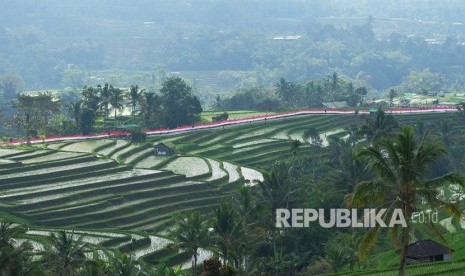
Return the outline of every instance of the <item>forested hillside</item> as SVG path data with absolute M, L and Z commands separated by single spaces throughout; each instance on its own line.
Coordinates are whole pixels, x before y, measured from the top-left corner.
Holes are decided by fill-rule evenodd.
M 411 71 L 420 72 L 426 69 L 444 76 L 444 89 L 463 90 L 465 26 L 460 20 L 463 8 L 460 1 L 435 2 L 427 1 L 346 1 L 342 0 L 326 1 L 142 1 L 131 2 L 121 1 L 40 1 L 22 0 L 9 2 L 0 12 L 0 75 L 12 72 L 25 79 L 25 89 L 43 89 L 73 87 L 109 82 L 119 86 L 129 86 L 134 79 L 142 86 L 156 86 L 166 73 L 177 72 L 192 80 L 197 90 L 232 90 L 238 87 L 261 85 L 269 86 L 284 76 L 287 80 L 302 82 L 328 75 L 334 71 L 358 81 L 361 85 L 380 91 L 400 84 Z

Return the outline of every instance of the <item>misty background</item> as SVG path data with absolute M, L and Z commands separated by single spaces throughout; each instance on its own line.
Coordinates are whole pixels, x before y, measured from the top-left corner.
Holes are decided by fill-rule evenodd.
M 23 89 L 28 90 L 76 88 L 80 89 L 85 85 L 97 85 L 105 82 L 124 87 L 134 84 L 155 89 L 168 75 L 178 75 L 188 80 L 195 91 L 213 95 L 245 87 L 259 86 L 271 86 L 283 77 L 290 81 L 303 82 L 328 75 L 335 71 L 372 91 L 379 92 L 402 85 L 410 75 L 424 72 L 438 82 L 442 91 L 460 91 L 464 89 L 465 39 L 465 8 L 460 0 L 439 1 L 419 0 L 399 1 L 359 1 L 337 0 L 326 1 L 288 0 L 242 0 L 230 1 L 216 0 L 178 1 L 144 0 L 131 1 L 115 0 L 83 1 L 31 0 L 3 0 L 0 11 L 0 75 L 15 74 L 24 80 Z

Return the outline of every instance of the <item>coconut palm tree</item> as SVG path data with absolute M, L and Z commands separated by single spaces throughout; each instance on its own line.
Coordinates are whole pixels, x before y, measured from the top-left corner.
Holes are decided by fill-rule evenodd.
M 207 222 L 201 218 L 200 213 L 201 212 L 196 211 L 192 212 L 189 212 L 180 218 L 174 231 L 170 231 L 170 235 L 174 238 L 179 246 L 184 249 L 190 251 L 192 258 L 192 275 L 196 275 L 197 260 L 199 252 L 198 253 L 199 248 L 206 246 L 208 243 L 208 239 L 209 235 L 208 231 Z
M 77 130 L 78 128 L 79 130 L 81 123 L 82 109 L 83 101 L 81 100 L 77 100 L 79 101 L 72 102 L 66 105 L 66 108 L 69 116 L 71 117 L 75 124 Z
M 99 92 L 99 108 L 103 110 L 105 120 L 107 118 L 108 118 L 109 113 L 109 109 L 111 98 L 111 91 L 109 86 L 108 83 L 105 83 L 103 87 L 98 86 Z
M 369 175 L 366 169 L 365 163 L 361 160 L 357 158 L 355 153 L 350 146 L 350 142 L 342 140 L 339 140 L 337 145 L 339 148 L 338 156 L 334 159 L 330 165 L 333 169 L 333 172 L 330 176 L 331 181 L 339 187 L 342 188 L 345 193 L 351 193 L 353 189 L 359 182 L 367 179 Z
M 407 250 L 412 227 L 411 218 L 413 212 L 418 211 L 419 203 L 430 208 L 442 208 L 452 214 L 456 218 L 460 218 L 461 213 L 455 204 L 441 199 L 438 188 L 444 185 L 453 183 L 465 187 L 465 179 L 455 173 L 450 173 L 432 179 L 428 177 L 428 169 L 447 153 L 442 144 L 436 140 L 429 140 L 427 133 L 420 139 L 415 138 L 413 127 L 407 126 L 402 131 L 391 138 L 380 139 L 373 144 L 365 147 L 359 152 L 358 156 L 366 160 L 368 170 L 375 174 L 375 178 L 369 181 L 362 181 L 355 186 L 354 191 L 348 198 L 349 206 L 355 208 L 372 207 L 387 208 L 385 219 L 390 218 L 394 209 L 401 209 L 406 221 L 406 228 L 398 225 L 390 229 L 393 244 L 398 244 L 398 236 L 400 232 L 400 252 L 399 275 L 405 275 L 405 266 Z M 368 251 L 373 247 L 380 229 L 378 225 L 369 229 L 361 242 L 361 259 L 365 258 Z
M 452 122 L 448 121 L 440 121 L 439 123 L 439 127 L 440 133 L 443 143 L 447 146 L 451 145 L 450 144 L 450 138 L 451 134 L 454 130 L 454 126 Z
M 131 105 L 131 114 L 134 116 L 136 112 L 136 108 L 138 103 L 140 100 L 141 96 L 144 91 L 144 90 L 139 91 L 139 89 L 138 85 L 131 85 L 129 94 L 129 98 Z
M 139 263 L 130 256 L 127 255 L 119 252 L 115 252 L 115 254 L 111 261 L 111 267 L 109 272 L 108 275 L 117 276 L 135 276 L 140 275 L 143 273 L 142 272 L 139 268 Z
M 26 233 L 27 228 L 21 225 L 16 225 L 11 222 L 0 222 L 0 275 L 33 275 L 32 272 L 37 271 L 37 264 L 32 261 L 32 245 L 28 242 L 20 243 L 16 240 Z
M 394 131 L 399 128 L 399 124 L 392 115 L 388 115 L 380 108 L 378 108 L 377 112 L 372 115 L 365 116 L 365 124 L 361 126 L 360 133 L 363 134 L 372 141 L 382 137 L 393 132 Z
M 302 142 L 298 140 L 293 140 L 293 142 L 292 142 L 290 151 L 294 159 L 296 157 L 298 149 L 302 144 Z
M 322 140 L 318 131 L 315 127 L 312 127 L 308 129 L 303 133 L 303 139 L 307 142 L 310 138 L 310 144 L 314 145 L 318 147 L 321 147 L 323 143 L 323 140 Z
M 116 120 L 117 111 L 121 110 L 124 106 L 123 103 L 124 99 L 124 95 L 123 90 L 110 86 L 110 103 L 112 107 L 114 110 L 114 116 Z
M 75 241 L 74 233 L 67 235 L 65 231 L 61 231 L 56 234 L 52 233 L 49 238 L 49 247 L 45 249 L 44 256 L 45 265 L 50 271 L 54 275 L 60 276 L 77 275 L 80 268 L 88 261 L 85 255 L 86 245 L 82 240 L 84 236 L 79 236 Z
M 158 96 L 153 92 L 146 92 L 148 93 L 144 93 L 144 96 L 141 105 L 142 113 L 145 125 L 147 128 L 153 127 L 154 119 L 154 115 L 157 108 L 160 102 L 160 100 Z
M 393 102 L 394 98 L 398 96 L 397 91 L 393 89 L 392 88 L 389 92 L 389 102 L 391 107 L 393 106 Z
M 264 230 L 255 223 L 248 221 L 248 215 L 247 206 L 251 202 L 247 203 L 250 189 L 242 189 L 240 197 L 232 201 L 223 201 L 214 209 L 213 228 L 215 243 L 218 247 L 223 260 L 223 264 L 226 266 L 228 262 L 232 263 L 240 272 L 247 272 L 254 268 L 253 262 L 254 258 L 253 253 L 263 244 L 264 236 Z
M 268 223 L 267 228 L 267 233 L 271 240 L 274 255 L 282 259 L 284 252 L 284 241 L 283 237 L 285 236 L 286 228 L 280 229 L 276 228 L 274 219 L 276 215 L 276 208 L 284 208 L 289 209 L 294 202 L 301 189 L 300 187 L 296 186 L 294 181 L 292 180 L 294 167 L 286 163 L 278 162 L 272 165 L 271 172 L 264 174 L 264 181 L 258 182 L 259 188 L 259 201 L 271 212 L 266 215 Z
M 21 225 L 15 225 L 11 222 L 0 222 L 0 247 L 6 246 L 7 245 L 14 246 L 15 244 L 15 239 L 22 235 L 26 233 L 27 229 L 27 228 Z
M 336 244 L 331 243 L 326 245 L 325 250 L 325 258 L 322 260 L 325 262 L 330 266 L 334 273 L 336 273 L 340 271 L 343 267 L 349 263 L 349 256 L 347 253 L 346 249 Z
M 84 264 L 84 266 L 80 273 L 80 276 L 96 276 L 107 275 L 104 273 L 110 273 L 110 266 L 109 262 L 100 257 L 99 251 L 94 249 L 93 253 L 92 251 L 92 256 L 90 260 Z M 113 255 L 109 254 L 108 253 L 106 257 L 110 259 Z
M 293 168 L 289 164 L 281 162 L 277 162 L 272 165 L 271 172 L 264 175 L 264 181 L 257 182 L 260 188 L 259 193 L 260 200 L 267 203 L 269 206 L 271 217 L 275 217 L 275 212 L 277 208 L 288 208 L 294 195 L 299 192 L 299 188 L 295 186 L 291 178 Z

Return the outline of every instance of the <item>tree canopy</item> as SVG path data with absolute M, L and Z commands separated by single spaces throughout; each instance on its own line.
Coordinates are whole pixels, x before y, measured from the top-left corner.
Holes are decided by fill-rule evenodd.
M 202 111 L 202 108 L 197 97 L 192 95 L 192 90 L 180 77 L 174 77 L 166 80 L 163 84 L 160 90 L 162 107 L 162 120 L 164 125 L 170 128 L 173 128 L 177 126 L 188 125 L 193 124 L 199 120 L 199 116 Z

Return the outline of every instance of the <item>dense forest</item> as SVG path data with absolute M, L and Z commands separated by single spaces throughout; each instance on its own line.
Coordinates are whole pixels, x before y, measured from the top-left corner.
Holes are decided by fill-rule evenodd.
M 447 5 L 428 1 L 411 1 L 401 4 L 390 1 L 293 1 L 237 1 L 233 3 L 225 1 L 138 1 L 138 6 L 121 1 L 117 3 L 106 1 L 57 2 L 11 1 L 0 13 L 0 74 L 14 73 L 24 79 L 24 89 L 58 89 L 68 87 L 81 88 L 85 85 L 95 85 L 106 82 L 119 86 L 127 87 L 136 80 L 142 86 L 160 86 L 164 74 L 179 73 L 193 79 L 194 89 L 200 93 L 209 88 L 209 84 L 194 81 L 215 72 L 219 90 L 232 90 L 239 87 L 263 85 L 272 86 L 281 76 L 290 81 L 303 82 L 325 76 L 335 71 L 374 91 L 382 91 L 398 85 L 412 72 L 421 72 L 427 69 L 444 77 L 444 90 L 459 91 L 463 89 L 464 37 L 465 28 L 459 15 L 463 8 L 458 1 L 448 1 Z

